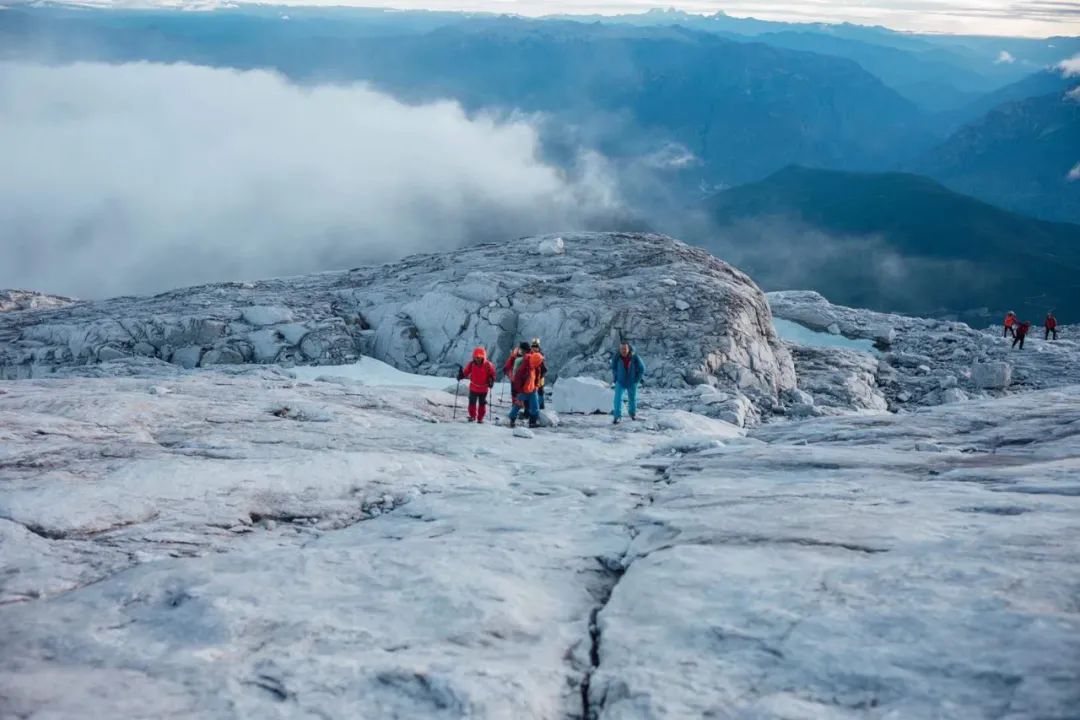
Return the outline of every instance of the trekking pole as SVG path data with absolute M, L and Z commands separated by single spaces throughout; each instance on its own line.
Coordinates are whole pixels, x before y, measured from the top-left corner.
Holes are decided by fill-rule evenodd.
M 455 395 L 453 413 L 453 419 L 456 420 L 456 412 L 458 404 L 458 398 L 460 389 L 461 373 L 460 367 L 458 372 L 455 387 Z

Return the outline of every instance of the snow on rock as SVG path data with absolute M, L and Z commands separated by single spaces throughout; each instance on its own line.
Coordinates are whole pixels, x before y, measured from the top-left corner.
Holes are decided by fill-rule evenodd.
M 550 237 L 540 240 L 537 247 L 539 253 L 546 256 L 559 255 L 564 254 L 565 250 L 565 244 L 562 237 Z
M 10 289 L 0 290 L 0 313 L 19 311 L 55 308 L 69 305 L 78 301 L 72 298 L 36 292 Z
M 560 419 L 558 414 L 555 410 L 541 409 L 538 415 L 538 422 L 541 427 L 558 427 L 560 423 Z
M 573 414 L 517 443 L 508 428 L 450 422 L 454 397 L 438 388 L 315 382 L 271 367 L 227 366 L 192 371 L 146 358 L 59 370 L 52 378 L 0 382 L 0 717 L 263 717 L 538 718 L 837 717 L 1002 717 L 1071 717 L 1080 699 L 1080 572 L 1072 540 L 1080 529 L 1080 385 L 888 414 L 817 417 L 744 429 L 685 410 L 655 409 L 613 430 L 608 418 Z M 649 391 L 650 405 L 666 393 L 711 394 L 706 387 Z
M 285 307 L 271 306 L 253 306 L 242 309 L 241 316 L 244 322 L 257 327 L 286 323 L 290 323 L 293 319 L 293 315 L 292 311 Z
M 649 366 L 651 384 L 685 388 L 687 375 L 697 373 L 718 385 L 738 387 L 756 402 L 765 402 L 796 383 L 790 354 L 772 329 L 766 298 L 745 274 L 699 250 L 660 235 L 616 233 L 585 233 L 523 239 L 410 258 L 386 265 L 243 284 L 227 283 L 182 289 L 147 298 L 122 298 L 34 312 L 0 314 L 0 378 L 43 376 L 58 367 L 99 362 L 101 349 L 108 347 L 107 357 L 141 354 L 189 366 L 252 363 L 343 364 L 368 355 L 406 371 L 437 375 L 467 360 L 476 345 L 485 347 L 499 361 L 522 339 L 540 336 L 553 380 L 560 376 L 608 377 L 610 356 L 622 338 L 632 341 Z M 672 276 L 679 277 L 680 293 L 695 300 L 692 307 L 673 314 L 670 296 L 650 291 Z M 534 248 L 561 246 L 564 251 L 539 258 Z
M 968 400 L 968 395 L 962 390 L 955 387 L 942 390 L 941 398 L 941 402 L 946 404 L 950 403 L 961 402 Z
M 600 413 L 611 413 L 613 406 L 614 392 L 610 385 L 600 380 L 589 377 L 562 377 L 551 388 L 552 405 L 556 412 L 568 414 L 573 413 L 585 414 Z
M 512 435 L 517 438 L 526 439 L 531 439 L 535 437 L 535 435 L 532 430 L 522 426 L 517 426 L 512 430 Z

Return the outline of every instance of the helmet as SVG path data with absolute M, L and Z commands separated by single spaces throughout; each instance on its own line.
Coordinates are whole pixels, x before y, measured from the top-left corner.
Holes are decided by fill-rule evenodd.
M 539 348 L 541 347 L 539 338 L 533 338 L 530 343 L 531 347 Z
M 486 359 L 486 350 L 482 347 L 476 347 L 472 354 L 473 359 Z

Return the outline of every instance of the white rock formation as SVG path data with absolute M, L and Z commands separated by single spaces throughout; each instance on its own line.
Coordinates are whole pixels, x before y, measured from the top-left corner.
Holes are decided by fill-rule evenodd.
M 133 355 L 155 357 L 187 367 L 256 362 L 342 363 L 367 354 L 407 371 L 441 375 L 468 358 L 474 345 L 484 345 L 497 360 L 505 357 L 516 341 L 540 336 L 553 377 L 583 375 L 607 378 L 609 356 L 621 338 L 631 340 L 648 363 L 652 385 L 683 388 L 687 377 L 709 377 L 714 384 L 737 387 L 753 400 L 767 400 L 796 384 L 791 357 L 773 332 L 766 298 L 745 274 L 701 251 L 659 235 L 596 233 L 527 238 L 440 254 L 414 256 L 393 264 L 254 283 L 226 283 L 179 290 L 148 298 L 124 298 L 46 311 L 0 315 L 0 378 L 38 376 L 62 366 L 93 363 Z M 679 277 L 679 293 L 694 299 L 693 307 L 675 313 L 665 279 Z M 563 252 L 540 256 L 539 248 L 561 247 Z
M 614 391 L 608 384 L 598 379 L 587 377 L 565 377 L 558 380 L 551 389 L 552 395 L 552 405 L 557 412 L 567 414 L 574 413 L 578 414 L 609 413 L 613 410 Z

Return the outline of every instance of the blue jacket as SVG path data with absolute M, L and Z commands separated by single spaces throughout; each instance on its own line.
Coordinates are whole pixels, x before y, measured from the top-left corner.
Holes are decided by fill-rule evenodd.
M 646 367 L 644 362 L 631 348 L 630 355 L 631 360 L 628 369 L 624 364 L 622 357 L 618 351 L 614 353 L 612 359 L 611 366 L 614 383 L 626 387 L 638 384 L 642 379 L 646 372 Z

